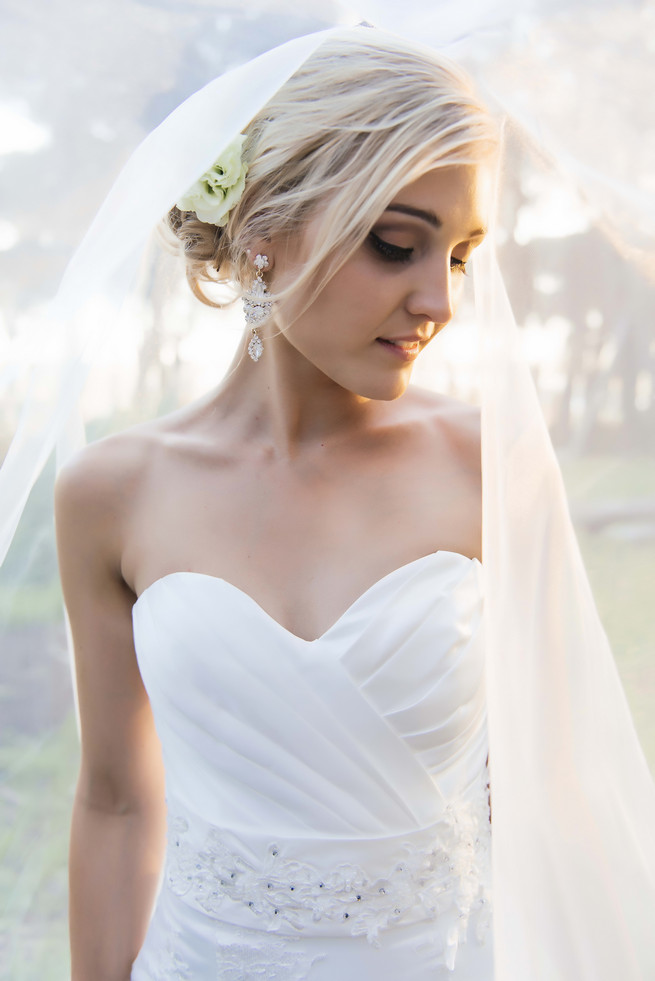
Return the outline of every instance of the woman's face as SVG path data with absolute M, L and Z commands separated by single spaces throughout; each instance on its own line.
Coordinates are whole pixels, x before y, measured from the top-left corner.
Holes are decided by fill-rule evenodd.
M 308 308 L 296 316 L 294 299 L 277 306 L 275 321 L 282 334 L 276 343 L 288 345 L 291 357 L 300 356 L 342 388 L 368 398 L 390 400 L 402 395 L 409 382 L 413 364 L 424 347 L 451 320 L 463 287 L 466 264 L 473 250 L 482 240 L 491 202 L 491 169 L 483 165 L 455 165 L 433 170 L 401 189 L 373 227 L 366 240 L 329 281 Z M 273 286 L 279 288 L 299 265 L 312 238 L 312 222 L 300 245 L 288 247 L 281 260 L 276 252 Z

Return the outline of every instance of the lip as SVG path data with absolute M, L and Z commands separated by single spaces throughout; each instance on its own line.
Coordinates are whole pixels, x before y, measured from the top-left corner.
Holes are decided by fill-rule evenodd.
M 417 358 L 422 348 L 422 342 L 415 337 L 410 337 L 406 338 L 396 338 L 392 339 L 380 338 L 376 339 L 377 343 L 384 347 L 390 354 L 403 361 L 410 362 Z

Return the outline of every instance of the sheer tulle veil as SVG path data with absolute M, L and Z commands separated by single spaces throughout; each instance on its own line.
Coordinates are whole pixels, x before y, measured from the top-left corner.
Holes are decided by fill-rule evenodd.
M 509 286 L 517 281 L 505 217 L 514 183 L 499 174 L 498 224 L 474 261 L 474 278 L 480 353 L 478 368 L 483 430 L 483 506 L 488 708 L 493 818 L 494 931 L 497 981 L 616 981 L 644 981 L 655 976 L 651 923 L 655 909 L 655 791 L 581 560 L 562 479 L 526 355 L 526 331 L 518 330 L 500 269 L 506 256 Z M 4 638 L 30 638 L 18 629 L 15 586 L 40 540 L 28 496 L 55 449 L 64 459 L 84 438 L 80 401 L 89 372 L 120 355 L 122 343 L 135 345 L 119 327 L 153 312 L 143 304 L 144 286 L 153 294 L 163 289 L 149 265 L 151 232 L 166 211 L 325 37 L 289 27 L 289 41 L 209 82 L 152 131 L 130 157 L 68 267 L 56 297 L 38 322 L 12 334 L 0 380 L 7 397 L 21 393 L 21 412 L 8 411 L 16 432 L 0 473 L 0 556 L 8 556 L 1 594 L 9 623 Z M 653 263 L 655 149 L 644 135 L 643 157 L 625 161 L 624 128 L 648 124 L 648 106 L 640 123 L 631 100 L 636 86 L 648 98 L 647 80 L 635 81 L 636 65 L 617 59 L 632 36 L 636 42 L 655 21 L 650 5 L 554 4 L 542 12 L 537 5 L 490 4 L 463 12 L 459 3 L 405 4 L 402 26 L 395 22 L 395 4 L 368 3 L 335 12 L 334 23 L 355 24 L 361 19 L 439 48 L 466 65 L 500 115 L 507 115 L 504 171 L 511 172 L 517 145 L 531 148 L 537 182 L 544 159 L 557 167 L 581 221 L 602 223 L 610 239 L 646 274 Z M 582 100 L 577 113 L 563 112 L 553 90 L 565 83 Z M 8 760 L 16 788 L 16 814 L 37 805 L 21 796 L 20 769 Z M 25 914 L 40 871 L 22 888 L 18 916 Z M 611 91 L 614 102 L 599 115 L 598 105 Z M 17 646 L 8 658 L 38 656 Z M 168 286 L 167 303 L 178 304 L 178 295 Z M 608 62 L 596 50 L 604 45 Z

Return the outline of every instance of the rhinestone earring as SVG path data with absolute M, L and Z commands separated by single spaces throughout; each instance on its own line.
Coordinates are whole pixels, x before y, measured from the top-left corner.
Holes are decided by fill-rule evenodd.
M 257 331 L 260 324 L 269 316 L 272 306 L 272 302 L 269 297 L 269 292 L 263 277 L 263 271 L 269 267 L 268 257 L 258 253 L 254 259 L 253 263 L 256 269 L 256 277 L 249 290 L 242 298 L 244 312 L 246 323 L 251 329 L 252 335 L 247 348 L 249 356 L 253 361 L 257 362 L 263 354 L 263 342 Z

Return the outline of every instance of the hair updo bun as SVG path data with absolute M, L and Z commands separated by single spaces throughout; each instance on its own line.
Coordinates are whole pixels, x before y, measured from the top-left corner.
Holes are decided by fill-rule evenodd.
M 498 148 L 498 127 L 492 115 L 479 100 L 467 74 L 441 55 L 371 28 L 353 28 L 331 35 L 292 75 L 246 127 L 242 158 L 248 167 L 245 188 L 223 228 L 200 221 L 194 213 L 171 208 L 166 225 L 176 237 L 186 262 L 187 277 L 194 294 L 205 303 L 216 306 L 201 290 L 201 282 L 231 282 L 244 289 L 254 277 L 246 256 L 252 243 L 299 235 L 310 216 L 321 222 L 312 251 L 295 283 L 284 292 L 309 287 L 314 296 L 363 240 L 398 189 L 436 167 L 476 163 Z
M 207 297 L 200 286 L 201 282 L 219 282 L 226 278 L 230 278 L 229 271 L 226 277 L 220 277 L 220 268 L 229 262 L 229 250 L 225 228 L 202 221 L 192 212 L 182 211 L 175 205 L 168 213 L 165 220 L 167 227 L 177 241 L 178 248 L 184 256 L 187 280 L 195 296 L 204 303 L 213 306 L 220 306 Z

